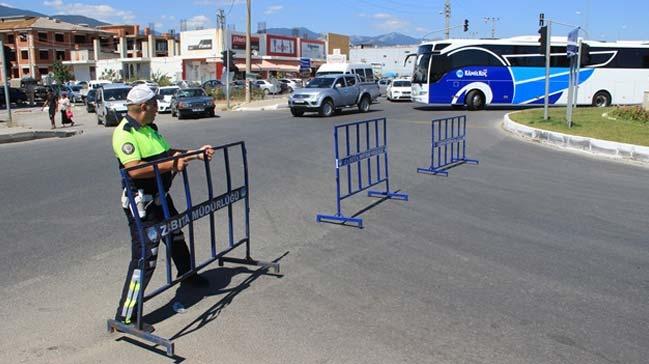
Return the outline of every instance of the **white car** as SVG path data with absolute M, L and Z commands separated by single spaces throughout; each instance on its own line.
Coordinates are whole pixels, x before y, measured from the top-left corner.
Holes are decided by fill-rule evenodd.
M 391 101 L 404 100 L 411 100 L 411 80 L 394 80 L 388 87 L 386 92 L 387 94 L 387 99 Z
M 163 112 L 171 112 L 171 100 L 173 96 L 180 87 L 178 86 L 165 86 L 158 88 L 156 94 L 158 101 L 158 112 L 162 113 Z
M 280 82 L 284 83 L 288 86 L 289 92 L 293 92 L 298 88 L 302 88 L 302 81 L 298 79 L 288 79 L 282 78 L 284 79 L 279 79 Z
M 279 86 L 272 83 L 266 80 L 257 80 L 253 82 L 255 83 L 254 84 L 261 89 L 266 94 L 278 94 L 281 90 Z

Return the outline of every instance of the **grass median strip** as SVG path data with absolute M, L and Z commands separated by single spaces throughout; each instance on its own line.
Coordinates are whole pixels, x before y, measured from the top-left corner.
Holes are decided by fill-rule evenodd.
M 605 113 L 609 113 L 615 109 L 615 107 L 604 108 L 582 107 L 574 110 L 572 128 L 568 128 L 565 115 L 566 113 L 566 108 L 550 108 L 549 113 L 550 118 L 547 121 L 543 120 L 543 109 L 530 109 L 510 114 L 510 118 L 515 122 L 535 128 L 572 135 L 588 137 L 618 142 L 638 145 L 649 146 L 649 123 L 622 119 L 612 120 L 601 115 Z

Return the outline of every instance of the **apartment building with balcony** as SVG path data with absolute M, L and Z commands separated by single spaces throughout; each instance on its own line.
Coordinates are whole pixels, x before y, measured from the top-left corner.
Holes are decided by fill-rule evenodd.
M 15 16 L 0 18 L 0 36 L 4 43 L 11 51 L 9 78 L 18 78 L 31 77 L 38 80 L 52 71 L 52 65 L 56 59 L 66 62 L 79 58 L 81 54 L 90 54 L 94 57 L 98 57 L 101 52 L 112 53 L 113 46 L 113 34 L 106 31 L 81 25 L 77 25 L 46 17 Z M 89 66 L 87 70 L 89 76 L 94 71 Z

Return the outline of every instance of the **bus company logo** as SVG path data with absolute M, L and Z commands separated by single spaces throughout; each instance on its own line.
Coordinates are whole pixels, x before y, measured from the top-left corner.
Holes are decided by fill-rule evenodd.
M 464 74 L 463 70 L 460 69 L 456 71 L 456 76 L 457 78 L 461 78 L 465 75 Z
M 484 70 L 467 70 L 463 72 L 465 76 L 482 77 L 487 77 L 487 69 L 482 69 Z

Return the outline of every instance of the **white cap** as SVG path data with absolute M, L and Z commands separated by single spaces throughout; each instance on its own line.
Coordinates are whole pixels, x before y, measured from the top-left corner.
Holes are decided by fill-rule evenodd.
M 129 92 L 127 96 L 127 105 L 135 105 L 145 103 L 155 97 L 155 93 L 147 86 L 143 83 L 132 88 Z

